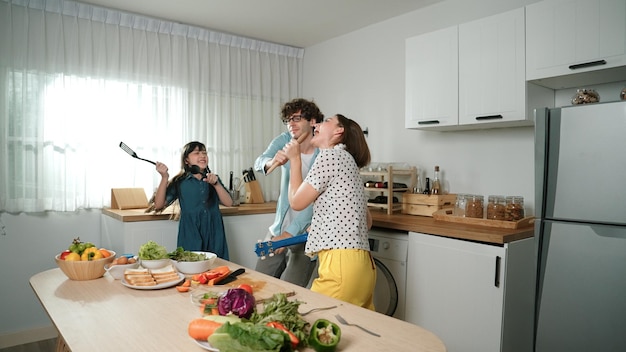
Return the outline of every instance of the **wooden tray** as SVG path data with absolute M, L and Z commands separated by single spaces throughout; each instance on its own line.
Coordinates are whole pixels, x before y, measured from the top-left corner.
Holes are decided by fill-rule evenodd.
M 455 216 L 453 215 L 453 209 L 442 209 L 433 213 L 433 217 L 435 220 L 459 223 L 492 227 L 515 229 L 530 227 L 534 225 L 535 217 L 526 217 L 517 221 L 509 221 L 493 220 L 481 218 L 475 218 Z

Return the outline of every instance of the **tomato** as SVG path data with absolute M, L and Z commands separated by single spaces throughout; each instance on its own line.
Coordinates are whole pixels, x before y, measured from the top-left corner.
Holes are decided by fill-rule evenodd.
M 246 284 L 241 284 L 237 287 L 244 290 L 250 294 L 252 295 L 253 293 L 253 289 L 250 285 Z
M 69 251 L 71 250 L 66 250 L 64 251 L 60 254 L 59 259 L 64 260 L 65 260 L 66 256 L 73 252 Z

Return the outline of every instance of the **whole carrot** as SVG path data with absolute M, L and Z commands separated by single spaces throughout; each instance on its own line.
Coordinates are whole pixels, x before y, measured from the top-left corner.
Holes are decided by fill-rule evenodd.
M 214 321 L 200 318 L 198 318 L 191 321 L 188 326 L 188 332 L 189 336 L 193 338 L 198 340 L 207 341 L 209 336 L 211 336 L 215 330 L 223 324 Z

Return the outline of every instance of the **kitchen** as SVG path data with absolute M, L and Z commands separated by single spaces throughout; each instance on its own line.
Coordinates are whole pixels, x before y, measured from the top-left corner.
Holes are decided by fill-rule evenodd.
M 441 165 L 444 188 L 449 191 L 482 194 L 514 194 L 524 196 L 527 213 L 534 214 L 534 191 L 533 128 L 527 127 L 446 132 L 405 129 L 405 40 L 411 37 L 528 5 L 537 1 L 509 1 L 487 0 L 469 2 L 462 0 L 447 0 L 417 11 L 408 13 L 306 48 L 304 75 L 303 97 L 313 97 L 326 114 L 341 113 L 356 120 L 369 131 L 367 138 L 374 161 L 405 162 L 419 167 L 423 177 L 431 176 L 434 165 Z M 28 277 L 42 270 L 53 267 L 52 257 L 57 249 L 65 246 L 65 240 L 57 240 L 75 228 L 100 228 L 100 211 L 91 210 L 68 214 L 56 213 L 41 215 L 9 214 L 3 213 L 0 218 L 3 234 L 1 247 L 2 279 L 16 284 L 2 286 L 2 297 L 8 297 L 12 307 L 6 312 L 15 318 L 0 324 L 0 336 L 23 331 L 50 333 L 49 321 L 28 286 Z M 604 101 L 617 100 L 619 91 L 625 86 L 626 76 L 616 82 L 583 86 L 596 89 Z M 567 106 L 576 88 L 569 88 L 555 91 L 555 106 Z M 32 267 L 8 271 L 23 256 L 17 253 L 29 253 L 29 257 L 39 258 Z M 18 228 L 20 237 L 11 236 Z M 39 244 L 32 249 L 32 243 Z

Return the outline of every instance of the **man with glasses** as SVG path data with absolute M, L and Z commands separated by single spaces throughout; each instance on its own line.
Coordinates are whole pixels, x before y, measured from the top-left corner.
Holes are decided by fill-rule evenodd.
M 303 177 L 305 177 L 313 163 L 319 151 L 310 143 L 315 125 L 322 122 L 324 117 L 315 103 L 305 99 L 298 98 L 285 103 L 281 110 L 281 118 L 288 130 L 273 139 L 263 154 L 257 158 L 254 165 L 255 170 L 267 175 L 267 172 L 274 163 L 281 165 L 281 176 L 280 191 L 274 223 L 270 227 L 264 241 L 276 241 L 289 238 L 304 233 L 310 224 L 313 212 L 312 205 L 300 211 L 295 211 L 289 206 L 288 191 L 290 175 L 288 159 L 283 150 L 284 146 L 293 139 L 297 139 L 302 135 L 308 132 L 308 136 L 300 143 Z M 311 275 L 314 271 L 316 263 L 304 253 L 305 244 L 303 243 L 275 250 L 275 255 L 267 258 L 258 260 L 255 270 L 304 287 L 308 286 Z

